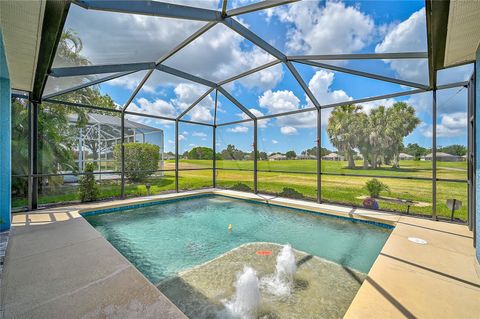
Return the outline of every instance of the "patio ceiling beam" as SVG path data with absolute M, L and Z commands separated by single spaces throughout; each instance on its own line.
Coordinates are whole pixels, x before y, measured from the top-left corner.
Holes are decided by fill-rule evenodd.
M 135 72 L 136 71 L 132 71 L 130 72 L 122 72 L 118 73 L 105 77 L 95 80 L 91 81 L 66 89 L 53 93 L 44 96 L 43 99 L 48 98 L 49 98 L 61 95 L 75 91 L 81 89 L 94 85 L 98 84 L 117 78 L 131 74 Z
M 218 85 L 217 84 L 208 80 L 202 78 L 182 71 L 174 68 L 159 64 L 156 68 L 158 70 L 178 77 L 207 86 L 213 88 L 214 88 Z
M 308 97 L 314 105 L 317 110 L 321 108 L 320 104 L 307 85 L 298 72 L 294 66 L 290 61 L 286 61 L 285 63 L 288 68 L 297 81 L 300 85 Z
M 291 56 L 287 56 L 287 59 L 296 61 L 305 60 L 364 60 L 387 59 L 424 59 L 428 58 L 428 52 L 401 52 L 399 53 L 386 53 L 348 54 L 339 54 L 317 55 L 309 55 Z
M 206 32 L 212 28 L 217 22 L 210 22 L 203 26 L 194 33 L 184 40 L 174 48 L 161 57 L 155 62 L 157 66 L 192 42 Z M 122 109 L 125 111 L 141 89 L 147 81 L 155 69 L 150 69 L 144 77 L 134 90 Z
M 239 124 L 253 121 L 254 120 L 249 118 L 247 119 L 239 120 L 225 123 L 217 124 L 216 125 L 217 127 L 231 125 L 235 124 Z M 259 119 L 261 118 L 256 118 Z
M 41 35 L 38 35 L 39 43 L 38 54 L 34 76 L 31 97 L 31 101 L 40 101 L 44 91 L 48 76 L 48 72 L 52 66 L 65 22 L 67 17 L 70 6 L 70 1 L 45 1 L 45 5 L 41 31 Z
M 248 116 L 252 119 L 256 119 L 256 117 L 250 110 L 245 107 L 237 100 L 224 89 L 224 88 L 219 86 L 217 89 L 228 99 L 233 103 Z
M 174 120 L 176 119 L 172 118 L 161 116 L 150 114 L 134 112 L 128 111 L 123 112 L 127 115 L 131 115 L 136 116 L 145 117 L 157 119 L 171 121 L 176 121 Z
M 201 125 L 210 127 L 214 127 L 214 125 L 209 123 L 196 122 L 196 121 L 185 120 L 181 119 L 183 120 L 177 120 L 180 122 L 190 124 Z
M 313 61 L 297 61 L 300 63 L 331 70 L 359 76 L 373 79 L 397 84 L 427 90 L 429 86 L 417 83 L 393 78 L 356 70 L 351 69 L 322 63 Z
M 165 54 L 156 61 L 157 65 L 162 63 L 169 58 L 189 44 L 209 30 L 217 24 L 217 23 L 218 22 L 214 21 L 206 24 L 199 29 L 184 40 L 174 48 Z
M 436 87 L 437 77 L 437 73 L 436 71 L 444 66 L 445 51 L 446 47 L 446 42 L 450 4 L 450 0 L 442 1 L 425 0 L 427 36 L 428 57 L 429 79 L 429 85 L 430 89 L 434 89 Z
M 219 85 L 223 85 L 239 79 L 249 75 L 257 72 L 275 65 L 280 63 L 283 61 L 277 60 L 270 62 L 252 69 L 232 77 L 222 81 L 217 84 Z
M 97 110 L 106 111 L 114 113 L 121 113 L 121 110 L 117 109 L 112 109 L 104 107 L 91 105 L 78 103 L 65 101 L 58 100 L 49 98 L 45 98 L 44 100 L 43 98 L 43 102 L 48 102 L 48 103 L 64 105 L 75 107 L 79 107 L 84 108 Z
M 227 16 L 231 17 L 234 16 L 248 13 L 262 10 L 290 3 L 300 1 L 298 0 L 266 0 L 264 1 L 263 1 L 244 6 L 230 10 L 227 11 Z
M 242 36 L 278 59 L 282 61 L 286 61 L 286 56 L 281 52 L 247 28 L 234 19 L 228 17 L 221 21 L 231 29 L 236 32 Z
M 155 62 L 147 62 L 145 63 L 132 63 L 120 64 L 98 65 L 94 65 L 80 66 L 70 67 L 52 68 L 49 74 L 50 76 L 59 78 L 59 77 L 82 76 L 97 74 L 109 73 L 118 72 L 139 71 L 143 70 L 152 69 L 156 67 Z
M 222 12 L 222 17 L 225 17 L 226 16 L 227 8 L 227 0 L 223 0 L 222 3 L 222 9 L 221 14 Z
M 153 1 L 138 0 L 136 1 L 119 1 L 97 0 L 74 0 L 74 3 L 86 9 L 104 11 L 143 15 L 160 17 L 182 19 L 202 21 L 217 21 L 222 19 L 221 12 L 213 10 L 168 3 Z
M 213 88 L 211 88 L 208 90 L 201 96 L 196 100 L 185 110 L 175 119 L 179 120 L 182 119 L 185 115 L 199 103 L 215 89 Z

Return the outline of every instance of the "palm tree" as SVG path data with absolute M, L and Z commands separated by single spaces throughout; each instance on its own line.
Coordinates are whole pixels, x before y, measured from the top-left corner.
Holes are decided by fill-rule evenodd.
M 342 106 L 335 107 L 330 116 L 328 122 L 327 131 L 331 143 L 340 151 L 344 154 L 348 162 L 348 168 L 355 168 L 354 158 L 353 160 L 354 150 L 358 144 L 359 132 L 359 128 L 358 124 L 362 115 L 362 106 L 356 105 L 344 105 Z
M 391 135 L 389 131 L 392 128 L 388 126 L 389 121 L 386 109 L 384 106 L 380 106 L 377 108 L 372 110 L 369 116 L 369 133 L 368 137 L 371 150 L 371 164 L 374 169 L 383 162 L 382 156 L 391 144 L 391 140 L 390 139 Z
M 60 170 L 76 171 L 77 169 L 72 149 L 76 139 L 76 128 L 83 126 L 87 123 L 87 113 L 85 108 L 67 107 L 61 104 L 45 103 L 41 104 L 38 120 L 39 135 L 38 140 L 40 173 L 56 173 Z M 12 158 L 15 162 L 13 174 L 18 175 L 28 175 L 28 109 L 25 103 L 19 99 L 12 99 L 12 116 L 14 123 L 12 130 Z M 87 65 L 91 63 L 81 53 L 83 46 L 81 39 L 71 29 L 62 33 L 58 47 L 55 63 L 60 66 L 71 65 Z M 94 86 L 69 93 L 58 98 L 70 102 L 78 102 L 86 104 L 101 106 L 114 109 L 115 105 L 110 96 L 101 93 L 98 87 Z M 26 193 L 26 178 L 15 178 L 12 187 L 15 193 L 22 194 Z M 75 127 L 70 124 L 69 115 L 73 113 L 77 113 L 78 119 Z M 64 78 L 57 83 L 65 88 Z M 89 145 L 92 151 L 98 148 L 94 145 Z M 49 81 L 55 81 L 51 77 Z
M 420 120 L 416 117 L 415 110 L 413 107 L 404 102 L 397 102 L 387 111 L 388 123 L 388 128 L 387 132 L 390 136 L 391 144 L 389 148 L 388 148 L 392 154 L 392 167 L 399 168 L 399 153 L 403 146 L 403 138 L 407 136 L 420 124 Z

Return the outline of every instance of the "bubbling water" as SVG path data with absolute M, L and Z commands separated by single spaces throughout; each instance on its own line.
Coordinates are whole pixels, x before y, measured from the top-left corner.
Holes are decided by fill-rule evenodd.
M 289 245 L 285 245 L 282 249 L 277 257 L 276 264 L 276 270 L 274 274 L 266 277 L 262 279 L 261 286 L 265 289 L 271 294 L 282 297 L 290 296 L 293 284 L 293 278 L 295 274 L 296 270 L 296 263 L 295 258 L 292 247 Z
M 224 303 L 227 311 L 229 315 L 238 318 L 247 319 L 254 318 L 261 299 L 260 295 L 259 282 L 256 272 L 253 268 L 245 266 L 243 272 L 239 275 L 235 284 L 236 290 L 235 295 L 232 300 Z

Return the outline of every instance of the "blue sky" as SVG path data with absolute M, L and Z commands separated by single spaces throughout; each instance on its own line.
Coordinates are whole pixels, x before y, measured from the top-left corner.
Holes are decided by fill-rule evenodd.
M 426 41 L 424 1 L 327 1 L 305 1 L 240 16 L 236 19 L 287 55 L 426 51 Z M 154 61 L 203 25 L 197 22 L 90 11 L 72 5 L 65 27 L 76 31 L 84 43 L 82 54 L 95 64 Z M 171 58 L 165 61 L 166 65 L 215 81 L 220 81 L 273 60 L 271 56 L 223 25 L 217 25 Z M 313 106 L 286 67 L 279 64 L 261 72 L 226 85 L 225 89 L 256 115 L 273 114 Z M 321 105 L 409 90 L 410 88 L 295 63 L 297 69 Z M 172 117 L 177 116 L 206 91 L 207 87 L 155 71 L 128 109 L 133 111 Z M 303 113 L 298 115 L 259 122 L 259 150 L 270 152 L 293 150 L 300 152 L 315 145 L 315 114 Z M 451 89 L 438 93 L 437 145 L 466 144 L 466 90 Z M 428 82 L 426 59 L 394 61 L 335 61 L 337 65 L 420 83 Z M 405 143 L 417 143 L 426 147 L 431 147 L 431 93 L 425 93 L 396 99 L 363 104 L 367 112 L 378 105 L 390 106 L 396 101 L 405 101 L 413 106 L 422 122 L 411 135 L 405 139 Z M 251 151 L 253 135 L 251 123 L 223 127 L 218 131 L 217 149 L 221 150 L 229 143 L 245 151 Z M 112 96 L 116 103 L 123 105 L 146 72 L 139 72 L 130 76 L 110 81 L 100 85 L 101 91 Z M 180 131 L 180 152 L 196 146 L 212 146 L 211 128 L 203 126 L 182 124 Z M 213 93 L 201 101 L 185 118 L 202 122 L 213 123 Z M 239 109 L 223 96 L 219 95 L 218 124 L 245 118 Z M 147 124 L 165 129 L 165 150 L 174 151 L 174 126 L 171 122 L 134 118 Z M 439 82 L 445 83 L 466 80 L 471 72 L 471 65 L 439 74 Z M 330 110 L 324 110 L 322 114 L 322 146 L 333 150 L 325 130 Z M 187 5 L 218 8 L 219 1 L 187 1 Z M 229 2 L 230 7 L 246 4 L 248 0 L 234 0 Z

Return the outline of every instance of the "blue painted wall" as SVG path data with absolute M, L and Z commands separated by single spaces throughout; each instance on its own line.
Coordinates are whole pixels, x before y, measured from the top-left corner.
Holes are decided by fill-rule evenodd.
M 477 80 L 480 75 L 480 45 L 477 50 L 476 59 L 476 80 L 475 105 L 475 122 L 476 126 L 475 139 L 475 159 L 476 191 L 476 212 L 475 210 L 476 218 L 476 251 L 477 259 L 480 263 L 480 186 L 480 157 L 478 153 L 480 149 L 480 107 L 477 106 L 480 102 L 480 81 Z
M 11 96 L 11 91 L 9 75 L 5 52 L 1 27 L 0 30 L 0 231 L 9 230 L 11 223 Z

